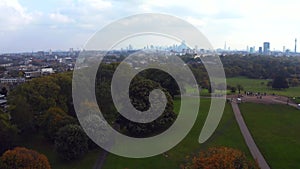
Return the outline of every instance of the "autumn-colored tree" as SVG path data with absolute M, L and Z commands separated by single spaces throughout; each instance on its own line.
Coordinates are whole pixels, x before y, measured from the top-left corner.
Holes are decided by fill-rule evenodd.
M 51 169 L 49 162 L 46 156 L 37 152 L 33 150 L 27 149 L 23 147 L 17 147 L 12 150 L 8 150 L 2 155 L 1 160 L 1 169 Z
M 248 160 L 244 153 L 239 150 L 231 148 L 225 147 L 212 147 L 214 148 L 209 148 L 207 151 L 201 152 L 198 155 L 194 156 L 190 159 L 187 160 L 189 160 L 187 164 L 181 166 L 182 169 L 255 169 L 259 168 L 256 164 Z

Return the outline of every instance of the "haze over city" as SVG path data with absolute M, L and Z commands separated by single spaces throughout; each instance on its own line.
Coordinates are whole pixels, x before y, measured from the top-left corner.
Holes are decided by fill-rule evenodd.
M 224 48 L 224 44 L 231 49 L 246 50 L 247 46 L 251 47 L 255 46 L 256 50 L 266 42 L 270 42 L 270 49 L 283 51 L 283 46 L 287 49 L 294 50 L 294 42 L 295 38 L 300 39 L 300 19 L 294 11 L 297 11 L 300 2 L 295 0 L 279 1 L 274 1 L 268 0 L 264 1 L 254 0 L 239 1 L 233 0 L 206 0 L 198 1 L 188 0 L 184 1 L 174 0 L 160 1 L 156 0 L 150 1 L 122 1 L 114 0 L 110 1 L 100 0 L 60 0 L 44 1 L 22 0 L 0 0 L 1 19 L 0 38 L 0 53 L 13 52 L 27 52 L 43 50 L 46 51 L 50 49 L 55 50 L 81 49 L 89 38 L 97 31 L 108 24 L 123 17 L 139 13 L 150 12 L 164 13 L 177 16 L 189 22 L 198 28 L 209 40 L 215 48 Z

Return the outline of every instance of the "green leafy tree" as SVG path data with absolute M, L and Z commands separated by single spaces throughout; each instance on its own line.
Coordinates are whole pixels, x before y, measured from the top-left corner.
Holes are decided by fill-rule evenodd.
M 236 88 L 238 91 L 240 95 L 241 91 L 242 89 L 243 91 L 243 86 L 239 84 L 238 83 Z
M 76 159 L 81 157 L 87 152 L 88 148 L 88 139 L 85 133 L 81 127 L 77 125 L 68 125 L 63 127 L 58 130 L 56 139 L 55 140 L 55 146 L 56 150 L 60 155 L 63 159 L 68 160 Z

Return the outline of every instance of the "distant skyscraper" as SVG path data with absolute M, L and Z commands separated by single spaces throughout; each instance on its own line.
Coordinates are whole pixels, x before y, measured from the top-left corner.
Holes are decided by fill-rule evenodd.
M 263 45 L 263 52 L 265 55 L 269 55 L 270 49 L 270 43 L 268 42 L 264 42 Z
M 297 53 L 297 39 L 295 39 L 295 48 L 294 52 Z
M 250 53 L 255 53 L 255 47 L 250 47 Z
M 262 54 L 262 47 L 259 47 L 259 54 Z

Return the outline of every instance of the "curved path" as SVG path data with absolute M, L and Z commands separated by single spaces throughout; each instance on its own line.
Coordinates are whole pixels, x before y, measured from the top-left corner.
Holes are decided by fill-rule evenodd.
M 236 119 L 240 128 L 242 134 L 249 149 L 253 157 L 257 162 L 260 168 L 263 169 L 270 169 L 270 168 L 263 156 L 259 150 L 252 137 L 247 127 L 240 111 L 237 103 L 235 102 L 231 102 L 231 103 L 234 113 Z

